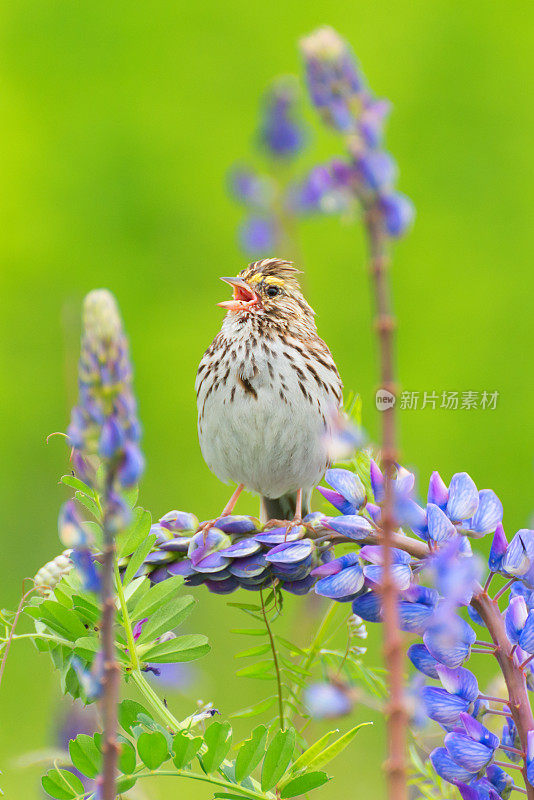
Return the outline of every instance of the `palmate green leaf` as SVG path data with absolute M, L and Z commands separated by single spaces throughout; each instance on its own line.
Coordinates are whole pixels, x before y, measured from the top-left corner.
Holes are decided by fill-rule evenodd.
M 42 621 L 47 627 L 71 641 L 85 635 L 87 631 L 75 612 L 54 600 L 46 600 L 35 606 L 30 606 L 25 609 L 26 613 L 34 618 Z
M 137 761 L 135 749 L 129 741 L 120 735 L 118 735 L 117 738 L 120 744 L 120 750 L 118 758 L 118 769 L 124 774 L 129 775 L 135 771 Z
M 142 732 L 137 741 L 137 748 L 139 756 L 147 768 L 151 770 L 155 770 L 165 761 L 170 757 L 167 740 L 163 733 L 157 731 L 153 732 Z
M 321 771 L 309 772 L 292 779 L 285 784 L 281 791 L 280 796 L 282 800 L 305 794 L 306 793 L 325 784 L 329 779 L 326 773 Z
M 79 777 L 71 772 L 63 769 L 53 768 L 46 773 L 42 778 L 41 782 L 44 790 L 48 795 L 56 800 L 71 800 L 76 797 L 84 795 L 84 787 Z
M 166 603 L 158 608 L 144 625 L 140 636 L 138 640 L 139 645 L 152 641 L 163 634 L 178 627 L 190 614 L 195 604 L 194 598 L 190 595 L 186 595 L 168 599 Z
M 188 634 L 166 642 L 161 642 L 149 647 L 149 649 L 143 653 L 143 659 L 148 662 L 161 663 L 165 663 L 184 662 L 198 659 L 207 653 L 211 649 L 207 639 L 204 635 L 196 634 Z
M 191 762 L 198 752 L 202 744 L 202 738 L 188 736 L 184 731 L 180 731 L 174 736 L 173 745 L 174 756 L 173 761 L 177 768 L 181 769 Z
M 202 756 L 202 765 L 207 773 L 214 772 L 220 765 L 229 751 L 231 740 L 231 725 L 227 722 L 214 721 L 208 727 L 204 735 L 204 740 L 207 746 L 207 750 Z
M 238 658 L 242 658 L 251 657 L 255 656 L 262 655 L 270 651 L 270 645 L 271 644 L 267 643 L 239 652 L 233 657 Z
M 69 752 L 73 765 L 84 775 L 90 778 L 96 777 L 101 770 L 102 756 L 92 736 L 80 733 L 77 737 L 69 742 Z
M 139 714 L 145 714 L 149 716 L 147 710 L 137 701 L 126 699 L 121 702 L 118 707 L 118 721 L 122 729 L 128 733 L 132 733 L 132 725 L 137 722 Z
M 289 728 L 288 730 L 278 731 L 273 738 L 267 750 L 262 767 L 261 780 L 261 788 L 264 792 L 269 790 L 276 785 L 287 769 L 294 752 L 296 738 L 296 734 L 294 728 Z
M 255 704 L 232 713 L 230 716 L 234 718 L 249 718 L 263 713 L 272 706 L 277 698 L 276 694 L 263 700 Z
M 169 599 L 174 598 L 183 584 L 184 580 L 181 576 L 173 576 L 163 581 L 152 586 L 138 602 L 135 606 L 131 614 L 131 619 L 135 621 L 150 616 Z
M 150 512 L 140 507 L 136 507 L 133 512 L 133 519 L 129 527 L 117 537 L 117 551 L 120 558 L 127 556 L 134 552 L 143 542 L 150 532 L 152 522 L 152 518 Z
M 263 725 L 258 725 L 252 732 L 250 737 L 240 746 L 235 763 L 235 777 L 238 782 L 249 776 L 261 761 L 265 753 L 265 746 L 268 733 L 267 728 Z
M 155 534 L 151 534 L 142 542 L 132 555 L 129 562 L 122 579 L 123 586 L 126 587 L 134 577 L 136 573 L 153 546 L 156 540 Z

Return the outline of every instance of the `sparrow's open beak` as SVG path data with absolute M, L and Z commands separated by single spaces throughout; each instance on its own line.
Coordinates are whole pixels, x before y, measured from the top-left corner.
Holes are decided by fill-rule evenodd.
M 230 284 L 233 288 L 233 300 L 218 303 L 219 306 L 228 310 L 235 312 L 249 311 L 251 308 L 259 303 L 259 297 L 249 286 L 245 281 L 240 278 L 234 277 L 223 277 L 220 279 Z

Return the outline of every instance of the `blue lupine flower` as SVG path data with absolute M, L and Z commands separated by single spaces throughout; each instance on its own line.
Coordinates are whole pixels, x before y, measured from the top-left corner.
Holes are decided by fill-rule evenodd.
M 457 535 L 446 541 L 433 556 L 426 561 L 427 566 L 433 577 L 433 582 L 441 596 L 446 599 L 448 606 L 469 605 L 477 582 L 480 577 L 481 565 L 478 559 L 471 556 L 463 556 L 462 551 L 462 545 L 466 540 L 462 537 Z
M 494 749 L 487 747 L 483 744 L 473 740 L 469 735 L 463 733 L 451 732 L 446 735 L 444 741 L 446 749 L 453 760 L 462 767 L 471 772 L 478 772 L 486 767 L 493 757 Z
M 100 289 L 87 294 L 84 304 L 84 324 L 79 367 L 79 404 L 73 409 L 68 434 L 75 451 L 75 461 L 83 471 L 81 477 L 98 491 L 104 488 L 99 485 L 98 474 L 93 464 L 93 457 L 98 456 L 106 462 L 119 487 L 129 487 L 138 482 L 144 467 L 144 460 L 138 444 L 140 431 L 136 413 L 136 404 L 132 389 L 132 373 L 127 344 L 115 299 L 108 290 Z
M 408 657 L 414 666 L 421 672 L 431 678 L 436 679 L 440 679 L 437 670 L 439 663 L 430 653 L 427 649 L 424 644 L 412 644 L 407 653 Z
M 197 518 L 194 514 L 172 510 L 159 519 L 159 525 L 171 532 L 183 534 L 184 533 L 194 533 L 198 528 L 199 523 Z
M 330 560 L 314 568 L 311 574 L 316 577 L 320 578 L 339 573 L 344 569 L 359 564 L 359 557 L 357 553 L 347 553 L 342 556 Z
M 276 80 L 265 93 L 263 100 L 262 120 L 258 134 L 260 145 L 272 157 L 285 159 L 293 157 L 302 149 L 305 140 L 304 129 L 296 114 L 298 97 L 297 84 L 288 77 L 283 77 Z
M 252 208 L 267 211 L 275 195 L 275 187 L 272 181 L 268 177 L 259 174 L 250 168 L 243 166 L 235 166 L 230 172 L 228 176 L 228 185 L 231 193 L 235 199 Z
M 501 742 L 503 746 L 509 747 L 521 750 L 521 744 L 517 729 L 512 718 L 507 718 L 503 726 L 501 738 Z M 507 756 L 509 760 L 518 763 L 521 759 L 521 755 L 507 751 Z
M 276 222 L 272 216 L 250 216 L 243 221 L 239 228 L 238 234 L 240 245 L 246 253 L 254 255 L 260 253 L 267 253 L 273 251 L 276 247 L 278 232 Z
M 89 548 L 78 548 L 73 550 L 70 555 L 71 560 L 78 571 L 82 579 L 82 583 L 84 590 L 96 593 L 100 591 L 101 585 L 100 575 L 96 568 L 95 562 L 92 554 Z
M 366 561 L 370 561 L 372 565 L 364 567 L 363 573 L 368 584 L 380 585 L 382 581 L 383 571 L 382 565 L 383 561 L 383 548 L 380 546 L 364 546 L 360 552 L 360 557 Z M 412 574 L 410 566 L 410 555 L 394 547 L 391 551 L 392 564 L 391 569 L 391 575 L 399 590 L 406 590 L 410 585 Z
M 369 532 L 373 530 L 373 526 L 368 519 L 360 515 L 345 515 L 336 517 L 325 518 L 325 526 L 342 535 L 355 541 L 360 541 L 366 538 Z
M 422 698 L 425 704 L 428 716 L 443 725 L 450 726 L 458 723 L 460 713 L 467 711 L 470 706 L 470 702 L 464 698 L 450 693 L 440 687 L 426 686 L 422 691 Z
M 482 780 L 475 781 L 468 785 L 460 782 L 456 784 L 463 800 L 501 800 L 500 796 L 495 789 L 486 779 L 480 779 Z
M 447 540 L 456 535 L 456 529 L 443 510 L 437 505 L 429 502 L 426 509 L 427 515 L 428 540 L 437 545 L 441 545 Z
M 434 471 L 430 477 L 427 502 L 434 504 L 441 508 L 441 510 L 446 510 L 449 496 L 449 491 L 447 486 L 437 471 Z
M 312 718 L 317 719 L 331 719 L 347 715 L 351 712 L 354 702 L 350 688 L 338 683 L 330 682 L 323 682 L 319 683 L 312 683 L 305 689 L 304 696 L 304 702 Z
M 487 532 L 492 532 L 496 530 L 497 525 L 501 523 L 503 515 L 503 507 L 501 502 L 495 493 L 491 490 L 481 490 L 479 493 L 479 500 L 477 509 L 472 519 L 465 522 L 463 527 L 469 530 L 471 536 L 484 536 Z
M 325 477 L 326 482 L 350 504 L 352 510 L 348 513 L 354 514 L 366 504 L 366 493 L 365 488 L 359 476 L 348 470 L 335 468 L 327 470 Z
M 423 635 L 423 641 L 430 653 L 441 663 L 453 669 L 460 667 L 470 654 L 471 647 L 476 639 L 476 634 L 468 624 L 451 610 L 450 613 L 440 614 L 440 610 L 449 612 L 448 607 L 441 601 L 432 624 L 428 626 Z
M 320 579 L 315 586 L 315 592 L 320 595 L 341 601 L 345 601 L 352 600 L 360 591 L 364 584 L 364 574 L 361 566 L 358 564 L 346 568 L 335 574 Z
M 488 560 L 489 569 L 493 572 L 499 572 L 502 567 L 502 562 L 507 550 L 508 542 L 501 522 L 499 523 L 495 530 Z
M 505 800 L 509 797 L 514 786 L 514 781 L 499 765 L 491 764 L 486 771 L 486 777 L 497 792 L 499 796 Z M 491 800 L 495 800 L 492 797 Z
M 534 611 L 529 611 L 519 636 L 519 644 L 522 650 L 530 654 L 534 654 Z M 514 597 L 511 602 L 510 606 L 514 603 L 518 603 L 522 602 L 525 603 L 524 598 L 520 597 Z M 523 610 L 523 606 L 519 607 Z
M 518 644 L 528 616 L 528 609 L 524 597 L 520 596 L 513 596 L 505 613 L 505 624 L 507 635 L 512 644 Z
M 379 596 L 376 592 L 368 591 L 358 597 L 353 601 L 352 606 L 353 612 L 366 621 L 371 622 L 381 622 L 382 618 L 381 601 Z
M 363 153 L 356 161 L 356 167 L 363 183 L 365 187 L 373 191 L 377 191 L 381 189 L 389 189 L 396 179 L 397 175 L 397 166 L 390 154 L 379 150 L 372 150 Z
M 501 571 L 508 576 L 517 577 L 527 585 L 530 589 L 534 589 L 534 531 L 526 529 L 521 529 L 515 534 L 510 543 L 502 560 Z
M 369 98 L 358 119 L 358 130 L 362 137 L 366 145 L 370 148 L 375 148 L 382 143 L 384 123 L 391 109 L 391 105 L 388 100 L 383 99 Z
M 466 472 L 453 474 L 449 487 L 449 496 L 446 509 L 447 516 L 455 522 L 460 522 L 473 516 L 477 509 L 479 500 L 476 486 L 474 482 Z
M 479 693 L 478 684 L 476 677 L 471 671 L 465 668 L 452 669 L 438 663 L 436 667 L 436 670 L 441 681 L 444 689 L 451 694 L 457 695 L 470 702 L 474 702 L 477 698 Z
M 58 519 L 59 537 L 63 544 L 72 549 L 70 553 L 70 558 L 80 575 L 84 589 L 88 591 L 99 592 L 101 583 L 91 551 L 92 538 L 89 533 L 77 511 L 76 506 L 73 500 L 69 500 L 62 505 Z
M 449 782 L 455 784 L 460 783 L 468 783 L 476 777 L 476 772 L 470 771 L 456 763 L 449 754 L 446 748 L 436 748 L 430 755 L 430 760 L 436 772 L 443 778 Z
M 379 202 L 380 208 L 383 214 L 385 227 L 389 235 L 395 238 L 402 236 L 412 226 L 415 216 L 415 208 L 411 200 L 405 195 L 399 192 L 382 193 Z

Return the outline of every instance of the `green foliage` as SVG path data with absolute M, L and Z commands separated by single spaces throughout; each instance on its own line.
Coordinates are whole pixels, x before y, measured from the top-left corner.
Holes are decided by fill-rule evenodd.
M 451 785 L 440 778 L 433 768 L 429 760 L 423 761 L 416 746 L 412 745 L 409 749 L 410 764 L 408 785 L 415 787 L 414 800 L 440 800 L 444 797 L 453 795 L 459 797 L 457 790 L 453 789 Z
M 265 753 L 265 749 L 268 733 L 267 729 L 264 725 L 260 725 L 253 729 L 250 738 L 243 742 L 238 753 L 235 764 L 235 778 L 239 782 L 248 777 L 261 761 Z
M 202 765 L 205 771 L 209 773 L 216 771 L 226 756 L 230 748 L 231 736 L 231 725 L 227 722 L 214 721 L 207 729 L 204 736 L 204 740 L 207 746 L 207 750 L 202 757 Z
M 263 764 L 261 775 L 261 785 L 262 791 L 266 791 L 275 786 L 282 777 L 290 763 L 294 751 L 296 739 L 295 729 L 291 729 L 278 731 L 273 738 L 267 749 Z

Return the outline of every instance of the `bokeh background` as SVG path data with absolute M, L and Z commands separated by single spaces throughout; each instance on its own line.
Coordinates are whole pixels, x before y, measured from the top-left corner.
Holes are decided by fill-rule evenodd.
M 148 465 L 141 501 L 159 515 L 176 506 L 209 517 L 224 503 L 228 491 L 206 469 L 197 444 L 194 375 L 199 358 L 220 325 L 221 312 L 214 304 L 227 295 L 217 276 L 235 273 L 243 263 L 234 235 L 241 213 L 224 192 L 228 165 L 248 154 L 260 93 L 275 74 L 300 71 L 296 40 L 319 24 L 329 23 L 351 40 L 375 91 L 394 102 L 387 143 L 401 165 L 400 188 L 413 198 L 419 215 L 412 233 L 396 247 L 393 279 L 399 320 L 398 359 L 402 389 L 409 391 L 499 391 L 497 410 L 402 411 L 400 417 L 404 462 L 416 467 L 423 484 L 434 467 L 448 479 L 454 471 L 467 469 L 480 487 L 493 487 L 505 503 L 505 528 L 511 533 L 525 525 L 533 513 L 533 309 L 534 107 L 532 103 L 534 7 L 519 1 L 384 0 L 358 3 L 287 0 L 279 4 L 233 0 L 190 3 L 155 0 L 149 4 L 20 0 L 0 10 L 1 191 L 0 196 L 0 357 L 2 606 L 15 607 L 23 580 L 59 551 L 55 516 L 66 491 L 56 480 L 66 470 L 67 452 L 61 437 L 44 442 L 48 432 L 64 430 L 74 396 L 81 299 L 91 287 L 106 286 L 116 293 L 130 334 Z M 373 439 L 378 430 L 374 393 L 377 371 L 361 231 L 330 217 L 309 221 L 300 229 L 307 293 L 348 388 L 362 393 L 364 424 Z M 18 768 L 16 758 L 49 745 L 59 698 L 50 664 L 25 643 L 12 649 L 1 691 L 0 784 L 9 798 L 38 798 L 40 767 Z M 237 618 L 224 601 L 199 590 L 201 600 L 191 626 L 210 635 L 214 652 L 202 662 L 190 696 L 213 700 L 225 715 L 265 688 L 235 677 L 233 654 L 243 644 L 229 633 Z M 384 729 L 378 715 L 358 707 L 349 722 L 372 718 L 376 721 L 335 764 L 336 781 L 322 790 L 326 799 L 351 792 L 380 796 Z M 209 796 L 196 786 L 168 782 L 144 787 L 154 799 Z M 312 623 L 302 602 L 289 604 L 285 624 L 305 640 Z M 336 139 L 320 134 L 307 151 L 309 163 L 338 151 Z M 187 699 L 169 694 L 177 713 L 190 713 Z M 379 664 L 379 642 L 373 631 L 369 662 Z M 243 500 L 242 511 L 256 511 L 255 499 Z

